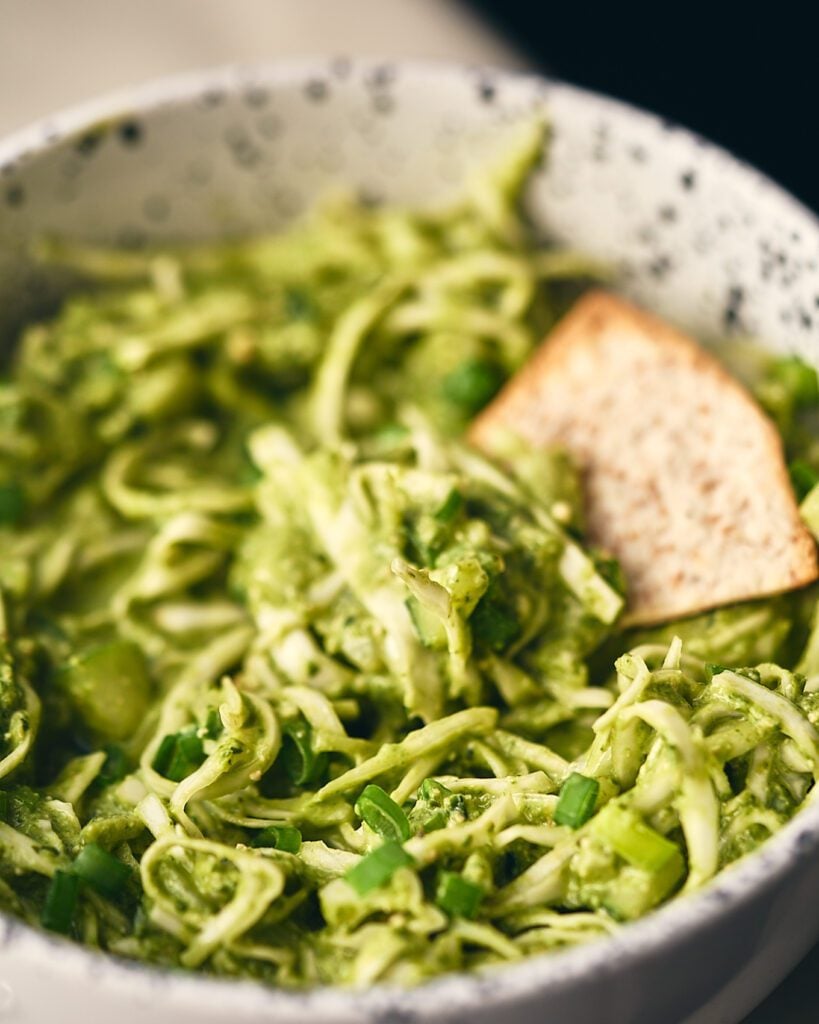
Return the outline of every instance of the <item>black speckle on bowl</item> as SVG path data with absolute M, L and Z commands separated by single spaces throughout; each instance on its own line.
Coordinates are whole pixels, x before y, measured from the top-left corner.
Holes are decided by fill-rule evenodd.
M 665 279 L 673 269 L 673 260 L 668 254 L 661 254 L 649 262 L 647 269 L 649 274 L 658 281 Z
M 593 143 L 591 151 L 591 159 L 599 164 L 608 161 L 611 136 L 610 126 L 607 122 L 601 121 L 593 128 Z
M 742 309 L 745 299 L 745 291 L 743 287 L 736 285 L 729 287 L 723 309 L 722 320 L 723 325 L 726 331 L 732 332 L 737 331 L 742 329 Z
M 117 133 L 119 140 L 126 146 L 137 146 L 142 142 L 144 131 L 142 124 L 137 120 L 133 119 L 129 119 L 124 121 L 118 126 Z
M 259 109 L 264 107 L 268 104 L 270 97 L 269 91 L 261 85 L 256 84 L 248 86 L 242 97 L 245 104 L 252 109 Z
M 25 201 L 25 191 L 22 185 L 18 183 L 12 183 L 6 187 L 4 194 L 4 199 L 7 206 L 14 208 L 22 206 Z
M 365 85 L 369 88 L 376 91 L 388 88 L 393 84 L 396 78 L 396 70 L 395 65 L 388 63 L 383 63 L 374 67 L 369 73 L 365 75 Z
M 262 151 L 243 124 L 231 123 L 224 132 L 224 139 L 233 160 L 236 164 L 244 169 L 251 170 L 257 166 L 262 160 Z
M 329 87 L 327 82 L 323 79 L 313 78 L 308 81 L 304 88 L 304 93 L 307 98 L 314 102 L 322 102 L 327 100 L 329 95 Z
M 492 79 L 484 77 L 478 80 L 477 91 L 479 100 L 486 105 L 494 102 L 497 96 L 497 87 L 495 83 Z
M 75 149 L 77 153 L 86 158 L 90 157 L 96 153 L 103 140 L 105 133 L 102 129 L 95 129 L 82 134 L 75 142 Z
M 223 89 L 214 86 L 205 90 L 201 95 L 200 100 L 204 107 L 210 109 L 214 109 L 222 105 L 225 100 L 225 93 Z

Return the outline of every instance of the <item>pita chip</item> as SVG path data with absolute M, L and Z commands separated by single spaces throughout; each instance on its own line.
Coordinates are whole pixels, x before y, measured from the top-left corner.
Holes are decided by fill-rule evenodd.
M 581 299 L 470 428 L 469 440 L 491 455 L 494 439 L 513 432 L 534 445 L 563 445 L 580 468 L 585 488 L 589 539 L 618 557 L 628 582 L 628 624 L 657 623 L 730 603 L 779 593 L 810 583 L 819 575 L 815 542 L 800 517 L 790 484 L 778 431 L 745 389 L 702 346 L 658 318 L 609 293 L 595 290 Z

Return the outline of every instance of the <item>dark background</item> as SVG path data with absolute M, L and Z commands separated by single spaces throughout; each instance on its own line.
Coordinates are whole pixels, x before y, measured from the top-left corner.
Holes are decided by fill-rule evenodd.
M 819 212 L 819 171 L 813 158 L 819 127 L 819 38 L 813 4 L 730 4 L 714 0 L 708 9 L 703 5 L 657 4 L 641 17 L 631 13 L 634 5 L 581 3 L 568 0 L 463 0 L 516 45 L 541 71 L 639 105 L 677 122 L 718 143 L 770 175 L 814 210 Z

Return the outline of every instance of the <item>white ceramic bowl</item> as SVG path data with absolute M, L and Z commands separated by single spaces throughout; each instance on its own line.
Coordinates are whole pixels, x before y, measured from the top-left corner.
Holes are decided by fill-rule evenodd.
M 813 215 L 757 173 L 679 128 L 615 102 L 556 83 L 494 71 L 411 64 L 313 60 L 205 73 L 163 81 L 62 114 L 0 143 L 0 333 L 10 336 L 21 319 L 52 301 L 61 284 L 25 260 L 25 244 L 43 232 L 114 242 L 208 237 L 274 228 L 297 214 L 328 186 L 341 181 L 387 201 L 426 203 L 456 189 L 463 173 L 503 141 L 503 124 L 542 108 L 555 128 L 549 158 L 528 192 L 531 214 L 544 230 L 620 267 L 627 292 L 702 336 L 751 331 L 772 347 L 819 360 L 819 225 Z M 819 806 L 806 810 L 758 853 L 720 875 L 703 893 L 676 902 L 602 942 L 525 961 L 483 976 L 449 976 L 407 993 L 381 988 L 359 994 L 328 989 L 297 994 L 159 970 L 109 959 L 0 916 L 0 1023 L 5 1024 L 83 1024 L 102 1019 L 124 1024 L 242 1024 L 276 1022 L 404 1024 L 455 1021 L 556 1024 L 731 1024 L 771 990 L 819 935 Z

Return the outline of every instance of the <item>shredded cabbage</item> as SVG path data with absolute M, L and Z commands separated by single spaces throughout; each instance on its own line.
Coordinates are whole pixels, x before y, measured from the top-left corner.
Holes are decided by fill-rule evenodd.
M 39 253 L 85 280 L 51 320 L 27 328 L 0 387 L 0 909 L 122 956 L 284 985 L 414 983 L 444 971 L 475 969 L 605 936 L 683 890 L 695 890 L 784 825 L 810 796 L 819 768 L 819 644 L 814 593 L 723 610 L 637 635 L 618 627 L 625 591 L 617 566 L 583 540 L 582 487 L 565 452 L 532 450 L 510 437 L 498 464 L 466 448 L 458 438 L 598 268 L 583 255 L 539 244 L 518 211 L 520 190 L 543 147 L 542 125 L 522 128 L 497 163 L 471 179 L 459 203 L 432 213 L 372 207 L 338 196 L 281 235 L 181 250 L 121 253 L 50 240 Z M 796 455 L 819 462 L 804 427 L 810 412 L 804 376 L 762 368 L 754 384 Z M 379 815 L 361 812 L 364 787 Z

